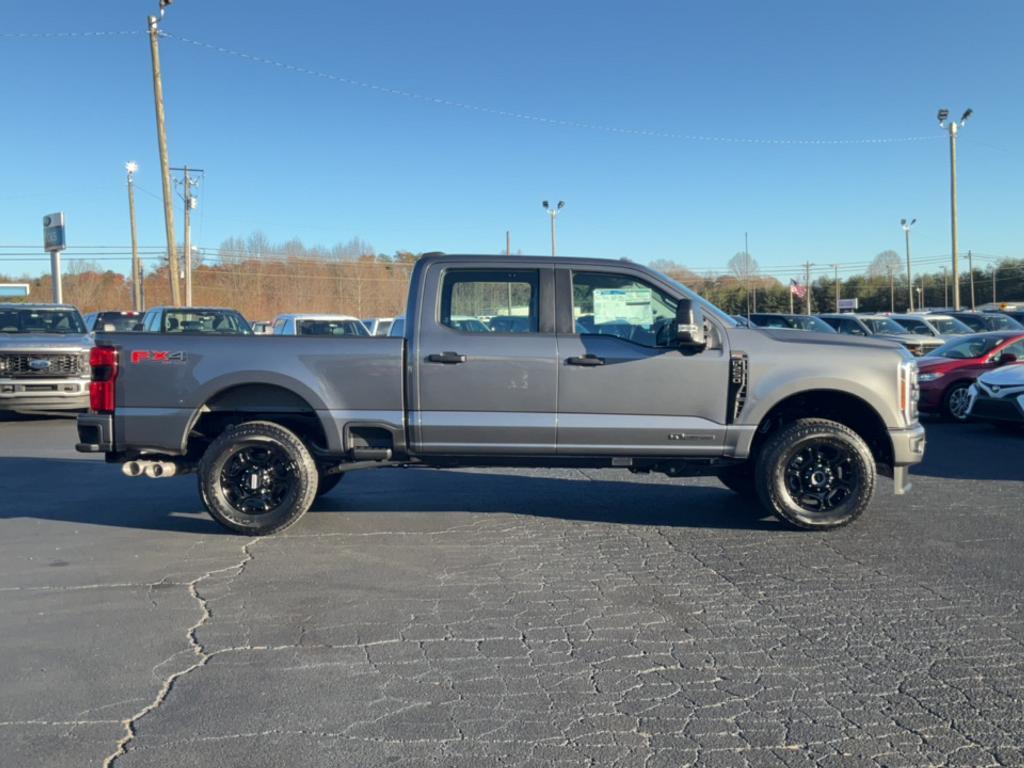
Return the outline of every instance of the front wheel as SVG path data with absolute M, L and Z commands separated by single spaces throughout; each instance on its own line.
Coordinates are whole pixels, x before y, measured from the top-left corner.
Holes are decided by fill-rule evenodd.
M 298 520 L 310 508 L 318 488 L 318 477 L 316 465 L 303 441 L 291 431 L 275 423 L 262 421 L 254 421 L 228 428 L 207 449 L 199 463 L 199 489 L 204 503 L 213 518 L 233 531 L 248 535 L 267 535 L 283 530 Z
M 943 414 L 951 420 L 958 422 L 963 422 L 967 421 L 968 408 L 970 404 L 970 398 L 968 392 L 969 386 L 969 382 L 960 382 L 950 387 L 945 394 L 943 400 Z
M 776 516 L 797 527 L 809 529 L 832 529 L 848 524 L 858 517 L 870 503 L 876 483 L 875 464 L 870 450 L 861 437 L 844 425 L 827 419 L 807 418 L 798 420 L 784 427 L 766 443 L 757 461 L 755 482 L 761 503 Z

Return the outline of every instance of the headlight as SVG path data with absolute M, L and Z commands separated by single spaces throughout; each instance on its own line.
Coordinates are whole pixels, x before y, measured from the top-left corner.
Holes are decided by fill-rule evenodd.
M 940 372 L 932 372 L 930 373 L 926 373 L 920 374 L 918 379 L 920 383 L 927 382 L 935 380 L 940 378 L 944 376 L 944 373 Z

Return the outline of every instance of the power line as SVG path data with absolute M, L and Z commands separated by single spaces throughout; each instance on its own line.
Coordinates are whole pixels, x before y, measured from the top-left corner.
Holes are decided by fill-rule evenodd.
M 108 37 L 127 36 L 143 34 L 144 30 L 122 30 L 118 31 L 68 31 L 34 32 L 0 32 L 0 38 L 44 39 L 45 38 L 77 38 Z
M 405 90 L 300 66 L 218 45 L 172 34 L 162 30 L 160 36 L 205 49 L 284 70 L 416 101 L 501 117 L 555 126 L 600 131 L 617 134 L 690 141 L 742 144 L 777 145 L 865 145 L 931 141 L 942 137 L 934 135 L 901 137 L 840 139 L 826 138 L 785 139 L 754 137 L 732 137 L 686 134 L 659 130 L 625 127 L 548 117 L 529 113 L 490 107 Z

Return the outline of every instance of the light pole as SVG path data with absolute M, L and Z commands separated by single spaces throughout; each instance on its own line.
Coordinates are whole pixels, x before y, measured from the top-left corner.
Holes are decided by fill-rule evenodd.
M 838 274 L 839 264 L 832 264 L 835 276 L 834 282 L 835 292 L 835 311 L 839 313 L 840 291 L 840 286 Z
M 901 220 L 901 225 L 905 233 L 908 286 L 908 312 L 914 312 L 913 289 L 913 285 L 911 264 L 910 231 L 917 219 L 912 219 L 908 222 L 905 218 Z
M 552 207 L 546 199 L 542 203 L 542 207 L 546 210 L 550 217 L 551 225 L 551 252 L 552 256 L 557 256 L 557 217 L 560 211 L 565 205 L 564 201 L 559 201 L 556 206 Z
M 951 218 L 952 260 L 953 284 L 953 302 L 955 311 L 961 308 L 960 300 L 958 250 L 957 180 L 956 141 L 959 130 L 973 114 L 973 110 L 969 108 L 962 114 L 959 123 L 955 121 L 949 121 L 946 125 L 949 115 L 949 110 L 945 108 L 939 108 L 937 116 L 940 128 L 948 129 L 950 140 L 950 166 Z
M 129 201 L 130 229 L 132 249 L 131 273 L 133 309 L 137 312 L 142 310 L 141 273 L 141 267 L 139 259 L 134 198 L 134 175 L 138 169 L 137 163 L 131 161 L 126 163 L 128 196 Z

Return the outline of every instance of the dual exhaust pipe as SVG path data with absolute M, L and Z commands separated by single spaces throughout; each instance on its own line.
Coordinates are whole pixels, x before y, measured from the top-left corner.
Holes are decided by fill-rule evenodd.
M 135 460 L 123 463 L 122 468 L 123 474 L 129 477 L 139 477 L 144 475 L 149 478 L 153 479 L 173 477 L 178 474 L 183 474 L 187 471 L 173 462 L 167 461 Z

